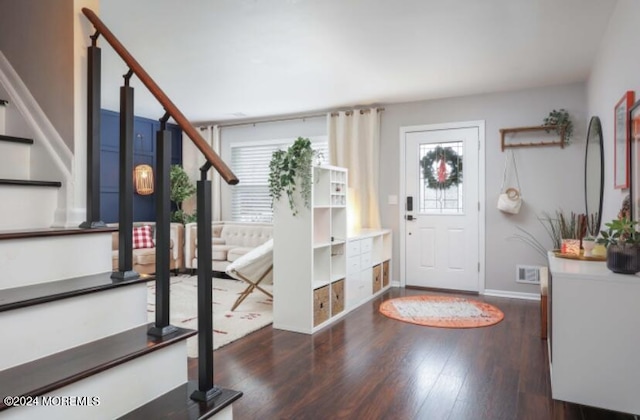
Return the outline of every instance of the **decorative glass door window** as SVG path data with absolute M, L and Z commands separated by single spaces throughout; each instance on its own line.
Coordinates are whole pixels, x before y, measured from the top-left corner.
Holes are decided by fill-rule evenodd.
M 423 144 L 419 145 L 420 169 L 420 183 L 419 212 L 429 214 L 463 214 L 463 153 L 464 149 L 462 141 Z

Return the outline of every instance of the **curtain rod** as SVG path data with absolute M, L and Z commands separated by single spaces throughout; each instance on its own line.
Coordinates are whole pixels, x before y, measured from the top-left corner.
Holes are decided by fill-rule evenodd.
M 217 124 L 219 128 L 223 128 L 246 125 L 254 125 L 262 123 L 267 123 L 288 121 L 301 119 L 316 118 L 326 116 L 328 112 L 323 113 L 305 114 L 293 116 L 278 118 L 260 120 L 229 123 Z M 352 115 L 356 111 L 360 111 L 361 115 L 369 112 L 371 109 L 357 109 L 353 110 L 348 110 L 344 111 L 346 115 Z M 375 111 L 380 112 L 385 111 L 385 107 L 377 107 Z M 332 111 L 330 116 L 338 116 L 340 111 Z M 203 126 L 199 127 L 202 128 Z

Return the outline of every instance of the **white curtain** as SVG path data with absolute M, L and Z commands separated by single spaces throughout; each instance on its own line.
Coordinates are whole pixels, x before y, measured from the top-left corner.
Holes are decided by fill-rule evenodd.
M 205 162 L 204 157 L 187 135 L 183 133 L 183 140 L 182 144 L 183 150 L 183 167 L 193 182 L 200 180 L 200 173 L 199 169 Z M 212 168 L 209 173 L 209 177 L 212 181 L 212 220 L 217 221 L 221 220 L 221 179 L 218 173 Z M 218 154 L 220 154 L 220 130 L 217 125 L 200 127 L 200 133 L 204 139 L 212 148 Z M 195 195 L 183 202 L 183 209 L 188 213 L 193 213 L 196 209 L 196 197 Z
M 350 229 L 352 232 L 364 228 L 380 228 L 380 220 L 378 200 L 379 170 L 380 118 L 377 108 L 360 110 L 346 111 L 328 114 L 328 127 L 330 164 L 347 168 L 349 172 L 348 207 Z

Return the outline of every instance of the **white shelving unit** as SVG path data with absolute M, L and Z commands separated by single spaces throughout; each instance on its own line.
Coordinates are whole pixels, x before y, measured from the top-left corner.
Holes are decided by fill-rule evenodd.
M 310 209 L 305 208 L 302 198 L 298 195 L 295 200 L 298 207 L 298 215 L 293 215 L 286 196 L 274 204 L 274 328 L 310 334 L 326 325 L 345 312 L 344 296 L 347 271 L 347 169 L 329 166 L 313 167 L 312 201 Z

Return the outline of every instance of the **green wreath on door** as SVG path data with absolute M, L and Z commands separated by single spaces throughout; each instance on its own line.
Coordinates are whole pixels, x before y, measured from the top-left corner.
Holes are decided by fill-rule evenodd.
M 437 189 L 447 189 L 453 186 L 457 186 L 462 181 L 463 173 L 463 166 L 462 157 L 457 154 L 451 147 L 444 147 L 438 146 L 422 157 L 420 163 L 422 170 L 424 179 L 426 180 L 428 188 Z M 437 167 L 433 167 L 436 162 L 438 163 Z

